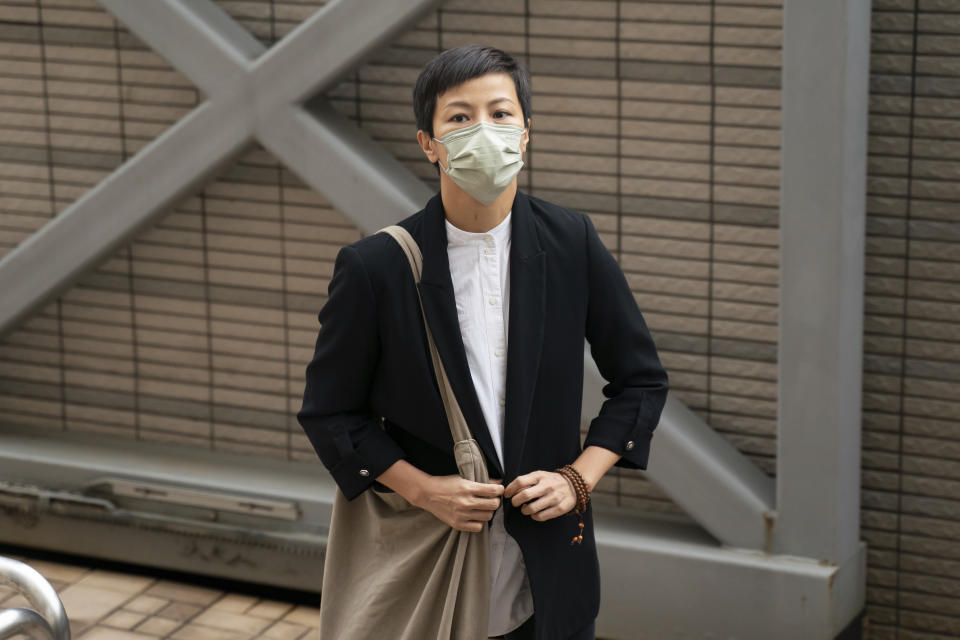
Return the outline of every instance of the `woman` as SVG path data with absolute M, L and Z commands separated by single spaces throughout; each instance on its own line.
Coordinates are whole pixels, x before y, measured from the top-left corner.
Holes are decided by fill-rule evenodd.
M 397 223 L 409 230 L 423 252 L 423 276 L 419 289 L 427 319 L 464 416 L 485 457 L 492 482 L 479 484 L 460 477 L 452 452 L 453 443 L 432 372 L 416 289 L 404 256 L 393 240 L 379 233 L 342 248 L 337 257 L 312 361 L 307 365 L 305 393 L 298 420 L 346 498 L 352 499 L 369 487 L 388 488 L 457 529 L 474 532 L 490 526 L 490 638 L 592 640 L 599 606 L 600 584 L 589 492 L 612 466 L 646 469 L 651 438 L 667 396 L 668 376 L 620 267 L 602 244 L 588 216 L 518 191 L 516 178 L 530 135 L 530 80 L 527 71 L 503 50 L 470 44 L 445 51 L 425 65 L 413 89 L 418 144 L 440 174 L 440 190 L 422 210 Z M 606 400 L 579 446 L 585 337 L 604 379 Z

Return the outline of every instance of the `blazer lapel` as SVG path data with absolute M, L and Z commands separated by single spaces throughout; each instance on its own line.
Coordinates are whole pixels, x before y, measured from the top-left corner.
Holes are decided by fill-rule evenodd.
M 546 253 L 540 246 L 534 219 L 527 196 L 518 189 L 512 211 L 510 266 L 510 294 L 508 328 L 508 342 L 504 441 L 505 483 L 516 477 L 526 435 L 538 371 L 542 344 L 545 314 L 545 267 Z
M 471 433 L 486 457 L 492 477 L 505 477 L 481 409 L 472 380 L 460 329 L 448 259 L 445 214 L 439 192 L 427 202 L 425 209 L 421 247 L 423 261 L 421 282 L 418 287 L 427 319 L 440 357 Z

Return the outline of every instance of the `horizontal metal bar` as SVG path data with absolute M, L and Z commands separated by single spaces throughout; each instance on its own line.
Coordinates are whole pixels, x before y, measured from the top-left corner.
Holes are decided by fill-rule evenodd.
M 244 513 L 261 517 L 289 520 L 296 520 L 300 517 L 297 505 L 290 501 L 258 498 L 217 491 L 194 489 L 173 485 L 110 477 L 94 480 L 88 488 L 107 488 L 115 495 L 124 496 L 175 504 Z

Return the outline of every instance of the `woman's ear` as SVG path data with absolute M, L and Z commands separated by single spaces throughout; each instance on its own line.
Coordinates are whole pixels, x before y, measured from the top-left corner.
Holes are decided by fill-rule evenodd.
M 521 152 L 526 152 L 526 148 L 529 141 L 531 120 L 528 117 L 527 122 L 527 126 L 522 136 L 521 141 Z
M 432 138 L 428 132 L 421 130 L 417 130 L 417 140 L 430 163 L 436 163 L 439 158 L 439 154 L 436 149 L 436 142 Z

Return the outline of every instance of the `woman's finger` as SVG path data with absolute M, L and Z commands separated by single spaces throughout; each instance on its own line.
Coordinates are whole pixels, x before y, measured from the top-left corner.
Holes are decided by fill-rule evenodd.
M 496 497 L 498 498 L 503 495 L 504 491 L 502 484 L 502 480 L 496 479 L 500 482 L 492 481 L 487 483 L 473 482 L 469 485 L 471 494 L 481 497 Z
M 512 504 L 516 507 L 524 504 L 543 495 L 550 490 L 549 486 L 544 483 L 538 483 L 538 484 L 528 487 L 518 492 L 510 499 Z
M 540 479 L 537 474 L 541 473 L 538 470 L 530 473 L 518 476 L 505 488 L 505 497 L 511 498 L 522 490 L 538 483 Z
M 530 515 L 534 515 L 544 510 L 552 507 L 558 503 L 557 497 L 552 493 L 525 504 L 521 508 L 521 512 Z
M 554 506 L 532 515 L 531 517 L 535 520 L 540 521 L 544 521 L 558 517 L 565 513 L 561 507 L 557 506 Z
M 470 506 L 472 509 L 493 511 L 500 507 L 501 501 L 499 497 L 495 498 L 476 498 Z

